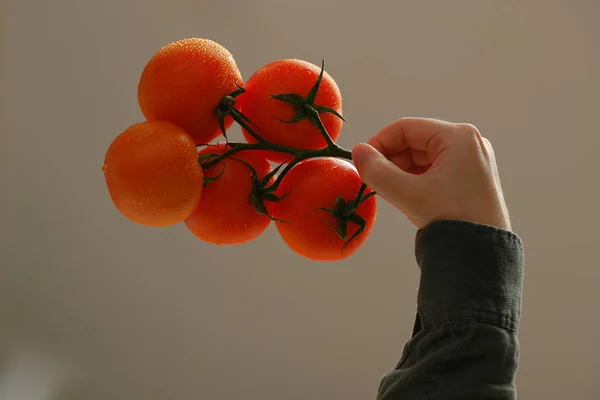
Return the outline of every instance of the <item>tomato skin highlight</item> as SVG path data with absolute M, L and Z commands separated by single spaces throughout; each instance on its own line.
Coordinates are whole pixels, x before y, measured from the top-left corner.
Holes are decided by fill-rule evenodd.
M 322 207 L 331 208 L 338 197 L 342 196 L 348 202 L 354 199 L 360 188 L 362 182 L 353 165 L 345 160 L 329 158 L 304 160 L 289 171 L 281 183 L 276 194 L 282 196 L 289 193 L 280 203 L 268 203 L 268 208 L 272 216 L 289 223 L 275 222 L 276 227 L 284 242 L 296 253 L 306 258 L 317 261 L 335 261 L 349 257 L 361 247 L 369 235 L 375 220 L 377 211 L 375 197 L 371 197 L 361 203 L 356 212 L 367 222 L 365 230 L 341 251 L 345 242 L 325 221 L 337 227 L 336 219 L 324 211 L 314 209 Z M 359 227 L 349 222 L 347 234 L 349 239 Z M 371 191 L 367 189 L 366 194 Z
M 199 203 L 203 186 L 203 173 L 198 161 L 195 143 L 183 129 L 166 121 L 146 121 L 130 126 L 114 139 L 106 153 L 103 169 L 105 179 L 111 199 L 119 211 L 132 221 L 149 226 L 167 226 L 181 222 L 191 214 Z
M 276 94 L 295 93 L 305 97 L 309 92 L 315 83 L 321 70 L 319 66 L 305 61 L 294 59 L 286 59 L 272 62 L 260 68 L 248 80 L 245 86 L 246 92 L 240 96 L 237 102 L 240 111 L 253 122 L 252 128 L 258 127 L 258 135 L 271 142 L 282 145 L 303 149 L 317 149 L 325 147 L 327 143 L 318 129 L 307 119 L 291 123 L 282 122 L 276 119 L 290 120 L 296 113 L 292 105 L 269 97 Z M 325 70 L 314 104 L 331 108 L 342 114 L 342 99 L 340 91 L 336 83 L 330 75 Z M 338 139 L 344 122 L 334 115 L 329 113 L 320 113 L 320 117 L 328 133 L 334 141 Z M 291 161 L 290 155 L 268 151 L 263 154 L 270 160 L 279 163 Z M 247 131 L 242 130 L 247 142 L 253 143 L 257 142 Z
M 143 115 L 149 120 L 165 120 L 180 126 L 190 134 L 197 144 L 207 144 L 221 134 L 218 120 L 214 112 L 222 98 L 237 89 L 236 83 L 243 85 L 241 74 L 231 53 L 223 46 L 209 39 L 189 38 L 174 42 L 162 48 L 152 57 L 143 70 L 138 86 L 138 102 Z M 228 116 L 225 120 L 225 128 L 229 128 L 234 121 Z
M 250 198 L 253 187 L 251 172 L 247 166 L 236 160 L 241 160 L 251 165 L 256 171 L 260 178 L 264 178 L 271 170 L 269 162 L 255 151 L 241 151 L 204 170 L 205 177 L 212 178 L 221 174 L 218 179 L 209 183 L 204 187 L 202 198 L 195 211 L 186 219 L 185 224 L 194 235 L 205 242 L 221 245 L 241 244 L 253 240 L 262 234 L 270 224 L 270 220 L 267 216 L 257 213 Z M 201 150 L 198 154 L 223 153 L 226 149 L 224 144 L 220 144 L 216 147 L 208 146 Z

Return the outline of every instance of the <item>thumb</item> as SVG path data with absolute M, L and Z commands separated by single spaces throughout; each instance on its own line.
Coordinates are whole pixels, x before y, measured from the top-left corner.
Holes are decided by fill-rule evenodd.
M 357 170 L 362 179 L 369 187 L 391 203 L 398 207 L 406 206 L 410 201 L 410 195 L 415 192 L 409 188 L 415 185 L 413 181 L 416 176 L 410 174 L 404 171 L 389 160 L 375 148 L 365 143 L 355 145 L 352 151 L 352 159 Z

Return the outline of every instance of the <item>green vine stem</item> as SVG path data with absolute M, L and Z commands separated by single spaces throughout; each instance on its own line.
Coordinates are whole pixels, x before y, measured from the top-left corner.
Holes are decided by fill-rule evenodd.
M 301 149 L 282 145 L 271 142 L 262 137 L 252 128 L 253 122 L 234 106 L 236 97 L 244 93 L 245 89 L 236 83 L 237 89 L 222 99 L 215 111 L 223 135 L 226 141 L 226 151 L 219 153 L 199 155 L 199 163 L 203 169 L 209 168 L 241 151 L 273 151 L 290 155 L 290 161 L 279 166 L 270 173 L 268 177 L 261 180 L 257 178 L 256 173 L 250 165 L 243 163 L 253 172 L 254 187 L 252 195 L 252 201 L 257 211 L 274 219 L 267 213 L 264 201 L 278 202 L 282 200 L 286 195 L 279 197 L 274 194 L 287 173 L 300 162 L 310 158 L 329 157 L 352 160 L 351 151 L 344 148 L 335 143 L 327 131 L 320 117 L 320 113 L 329 113 L 345 121 L 344 117 L 333 109 L 315 104 L 315 99 L 324 74 L 324 60 L 322 60 L 320 74 L 306 97 L 295 93 L 275 94 L 269 97 L 287 103 L 297 112 L 291 120 L 284 120 L 274 117 L 284 123 L 292 123 L 305 119 L 309 120 L 320 132 L 326 143 L 325 147 L 318 149 Z M 330 208 L 320 208 L 315 210 L 325 211 L 337 220 L 337 227 L 326 221 L 342 240 L 346 240 L 340 252 L 353 240 L 365 230 L 366 221 L 355 212 L 362 202 L 375 195 L 373 191 L 365 195 L 366 185 L 363 183 L 354 199 L 348 202 L 340 196 Z M 225 126 L 225 119 L 229 116 L 255 139 L 257 143 L 228 142 Z M 359 227 L 348 240 L 346 232 L 349 222 Z M 269 184 L 270 179 L 282 168 L 283 168 L 273 183 Z
M 319 130 L 327 145 L 323 149 L 307 150 L 285 146 L 270 142 L 261 137 L 250 125 L 255 125 L 244 114 L 235 108 L 235 98 L 245 92 L 244 88 L 236 84 L 238 88 L 229 95 L 223 98 L 215 111 L 220 124 L 223 135 L 227 141 L 224 120 L 228 115 L 254 138 L 257 143 L 228 143 L 231 149 L 202 164 L 203 167 L 210 167 L 225 158 L 239 151 L 250 150 L 268 150 L 288 154 L 295 158 L 290 162 L 296 164 L 305 159 L 317 157 L 333 157 L 351 160 L 351 151 L 345 149 L 334 142 L 328 133 L 320 117 L 320 113 L 330 113 L 345 121 L 343 116 L 333 109 L 315 104 L 315 100 L 324 74 L 324 60 L 322 60 L 320 74 L 306 97 L 295 93 L 273 94 L 271 98 L 290 104 L 297 112 L 291 120 L 283 120 L 274 116 L 283 123 L 294 123 L 306 118 Z

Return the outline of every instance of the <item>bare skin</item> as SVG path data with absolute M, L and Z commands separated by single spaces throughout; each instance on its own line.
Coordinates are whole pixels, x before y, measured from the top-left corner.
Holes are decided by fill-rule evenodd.
M 511 225 L 500 182 L 493 148 L 490 142 L 471 124 L 445 122 L 440 120 L 421 118 L 402 118 L 386 126 L 366 143 L 357 144 L 353 150 L 352 157 L 358 171 L 365 183 L 407 216 L 418 229 L 438 220 L 461 220 L 511 230 Z

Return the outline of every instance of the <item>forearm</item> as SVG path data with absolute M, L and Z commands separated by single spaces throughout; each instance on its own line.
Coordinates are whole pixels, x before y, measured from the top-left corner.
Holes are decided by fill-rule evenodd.
M 520 318 L 523 263 L 523 251 L 520 239 L 510 232 L 490 227 L 455 221 L 440 221 L 418 232 L 416 246 L 417 260 L 422 272 L 418 298 L 418 314 L 413 337 L 405 346 L 402 358 L 396 369 L 386 376 L 381 383 L 378 399 L 384 400 L 403 399 L 493 399 L 515 399 L 516 393 L 514 383 L 518 359 L 518 342 L 516 334 Z

